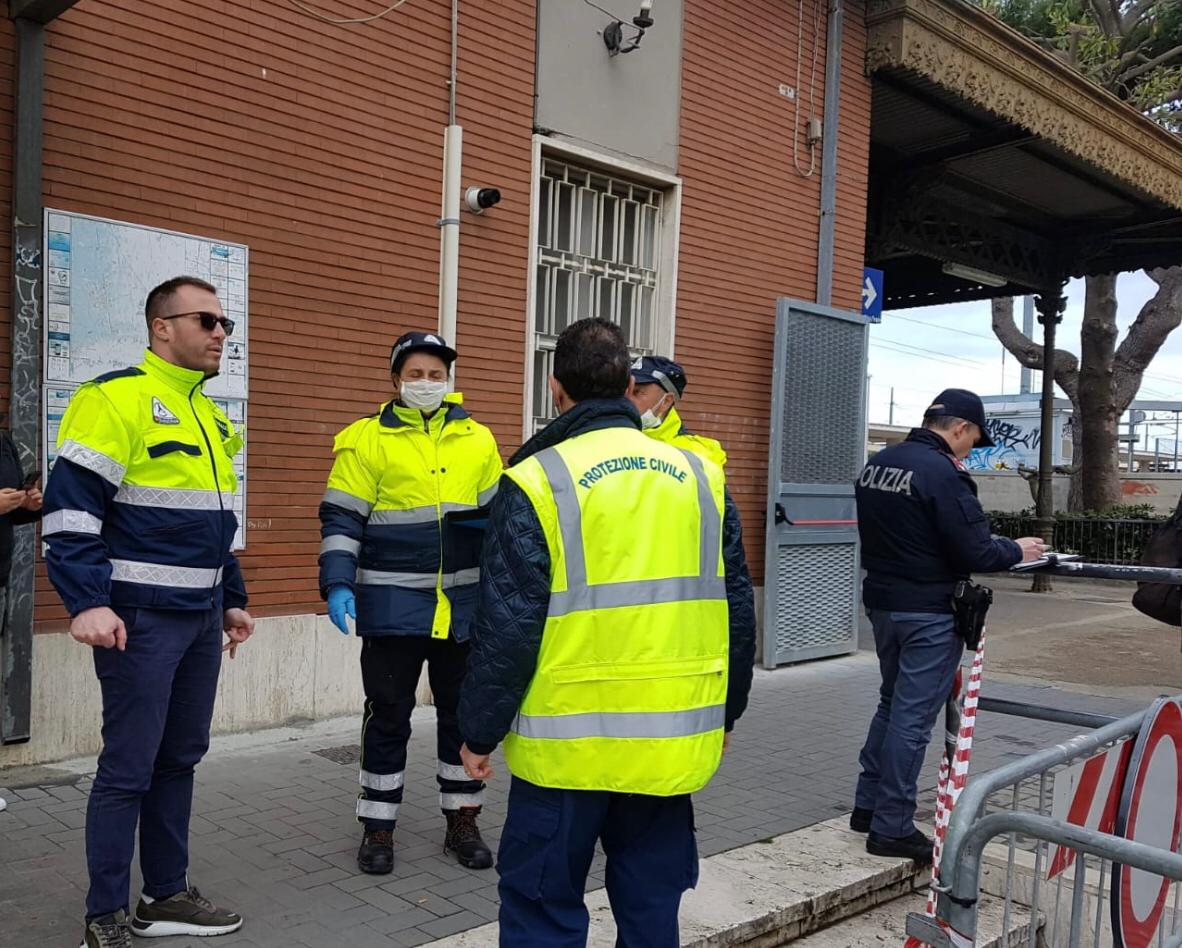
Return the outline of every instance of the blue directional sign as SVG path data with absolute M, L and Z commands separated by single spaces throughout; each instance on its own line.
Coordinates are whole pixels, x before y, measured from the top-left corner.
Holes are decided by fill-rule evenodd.
M 872 322 L 880 324 L 882 316 L 884 292 L 884 276 L 883 271 L 866 267 L 864 271 L 862 290 L 862 315 Z

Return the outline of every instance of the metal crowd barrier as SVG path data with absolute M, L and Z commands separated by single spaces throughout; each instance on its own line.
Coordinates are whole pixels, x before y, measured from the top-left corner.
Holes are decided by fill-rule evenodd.
M 1114 944 L 1107 922 L 1108 886 L 1113 861 L 1174 880 L 1172 911 L 1164 912 L 1158 938 L 1159 946 L 1182 945 L 1182 855 L 1052 819 L 1050 793 L 1054 772 L 1138 734 L 1147 712 L 1142 711 L 969 780 L 952 815 L 944 845 L 936 915 L 965 937 L 975 941 L 978 930 L 977 908 L 983 888 L 1004 900 L 1002 932 L 1009 932 L 1015 919 L 1028 925 L 1027 947 L 1076 948 Z M 935 948 L 951 948 L 949 936 L 931 919 L 913 912 L 907 919 L 907 932 Z M 1054 843 L 1074 853 L 1074 863 L 1050 882 L 1045 877 Z M 1000 851 L 984 874 L 983 863 L 988 844 L 1004 836 L 1007 840 L 1004 875 L 1001 879 Z M 1092 876 L 1100 880 L 1093 888 L 1088 881 Z
M 1026 925 L 1025 948 L 1098 948 L 1115 944 L 1110 921 L 1112 867 L 1114 863 L 1152 873 L 1173 882 L 1155 939 L 1158 948 L 1182 948 L 1182 855 L 1052 818 L 1054 774 L 1140 733 L 1148 710 L 1122 718 L 981 697 L 979 709 L 1094 730 L 970 779 L 953 812 L 944 842 L 935 915 L 962 938 L 956 939 L 936 920 L 916 912 L 907 915 L 906 933 L 935 948 L 975 944 L 978 933 L 978 908 L 982 892 L 1003 900 L 1000 945 L 1018 944 L 1011 939 L 1012 922 Z M 1182 569 L 1173 569 L 1060 561 L 1039 570 L 1058 576 L 1182 584 Z M 1068 868 L 1047 879 L 1054 846 L 1070 853 Z M 1004 848 L 993 842 L 1004 839 Z

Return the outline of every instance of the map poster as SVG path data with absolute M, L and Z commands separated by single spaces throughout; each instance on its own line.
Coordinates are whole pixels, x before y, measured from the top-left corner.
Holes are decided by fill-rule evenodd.
M 236 324 L 224 347 L 220 374 L 206 382 L 203 390 L 223 409 L 237 430 L 246 425 L 249 370 L 248 312 L 249 248 L 208 238 L 49 209 L 45 213 L 44 351 L 45 355 L 43 398 L 45 451 L 45 480 L 55 460 L 61 419 L 77 386 L 102 374 L 141 362 L 147 341 L 143 304 L 149 289 L 179 274 L 194 276 L 214 284 L 226 316 Z M 245 548 L 247 463 L 245 447 L 233 461 L 239 484 L 232 501 L 239 523 L 233 549 Z
M 149 289 L 177 275 L 192 275 L 215 285 L 226 316 L 235 322 L 234 332 L 225 346 L 220 374 L 205 385 L 210 397 L 245 399 L 248 394 L 248 247 L 212 239 L 48 209 L 45 222 L 45 383 L 80 384 L 100 374 L 140 362 L 147 341 L 143 304 Z

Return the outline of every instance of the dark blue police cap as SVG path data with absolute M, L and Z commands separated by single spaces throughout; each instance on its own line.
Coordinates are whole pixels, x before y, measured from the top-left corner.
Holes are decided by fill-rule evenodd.
M 994 443 L 987 431 L 984 407 L 980 397 L 971 391 L 960 389 L 946 389 L 939 394 L 925 411 L 925 417 L 936 416 L 949 416 L 962 419 L 977 425 L 981 432 L 981 436 L 975 443 L 975 447 L 993 447 Z
M 631 375 L 637 384 L 657 383 L 669 393 L 680 399 L 686 387 L 687 379 L 684 370 L 678 363 L 660 356 L 644 356 L 636 360 L 631 367 Z
M 457 357 L 456 351 L 448 346 L 442 336 L 434 333 L 416 332 L 412 331 L 404 334 L 397 339 L 392 349 L 390 359 L 391 372 L 397 372 L 408 355 L 417 351 L 427 351 L 439 356 L 449 367 Z

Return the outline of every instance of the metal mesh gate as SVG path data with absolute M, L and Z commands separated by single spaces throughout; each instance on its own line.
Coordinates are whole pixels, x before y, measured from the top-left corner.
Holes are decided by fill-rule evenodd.
M 859 586 L 858 551 L 853 482 L 865 459 L 865 389 L 867 322 L 860 315 L 797 301 L 779 300 L 774 355 L 772 426 L 770 441 L 766 552 L 764 662 L 766 667 L 818 657 L 849 653 L 857 649 Z

